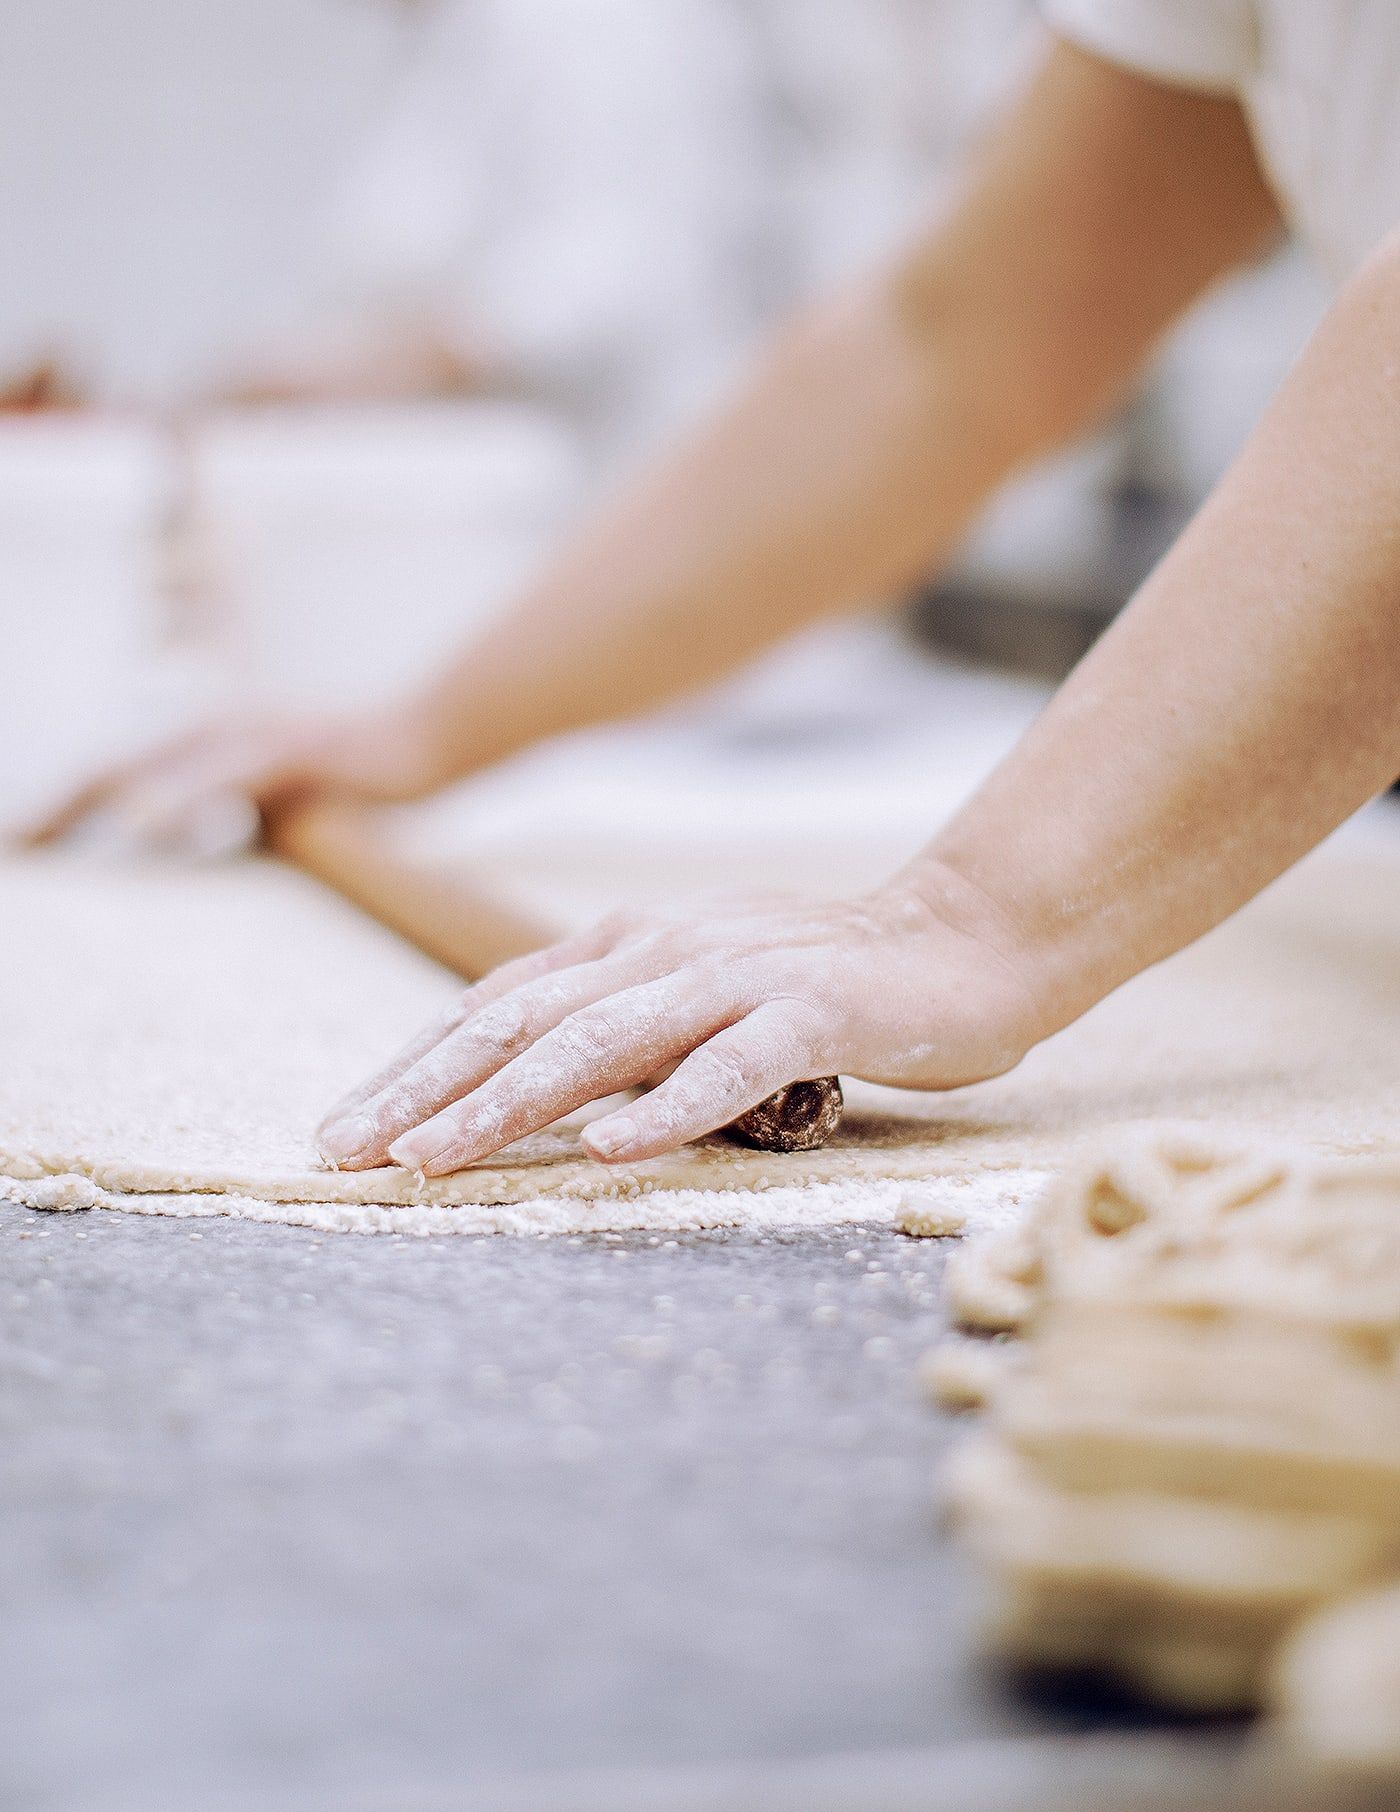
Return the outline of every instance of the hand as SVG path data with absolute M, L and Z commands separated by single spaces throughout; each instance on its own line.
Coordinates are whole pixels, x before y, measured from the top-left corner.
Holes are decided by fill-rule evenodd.
M 1012 1068 L 1035 1039 L 1036 1012 L 1005 928 L 978 894 L 954 876 L 938 874 L 916 885 L 904 878 L 872 896 L 838 903 L 729 903 L 702 919 L 621 914 L 582 936 L 505 965 L 476 986 L 382 1071 L 339 1103 L 319 1129 L 322 1154 L 336 1165 L 357 1170 L 390 1160 L 430 1176 L 454 1172 L 587 1103 L 671 1072 L 647 1095 L 588 1125 L 581 1137 L 589 1154 L 614 1163 L 655 1156 L 724 1125 L 785 1084 L 837 1072 L 919 1088 L 948 1088 Z
M 200 828 L 233 800 L 263 813 L 324 795 L 379 804 L 421 796 L 448 777 L 436 770 L 426 739 L 409 713 L 386 712 L 311 721 L 288 714 L 241 715 L 214 720 L 160 744 L 133 759 L 111 764 L 15 834 L 17 842 L 32 847 L 59 841 L 91 820 L 111 817 L 147 844 L 186 845 L 199 839 Z

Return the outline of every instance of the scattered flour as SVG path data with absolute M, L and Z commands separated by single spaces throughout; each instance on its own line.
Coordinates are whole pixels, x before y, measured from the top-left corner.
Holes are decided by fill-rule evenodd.
M 947 1233 L 993 1229 L 1014 1222 L 1044 1176 L 1036 1172 L 1003 1172 L 973 1180 L 935 1178 L 915 1185 L 882 1179 L 738 1190 L 652 1190 L 642 1194 L 582 1199 L 564 1195 L 506 1204 L 390 1205 L 349 1202 L 268 1201 L 239 1193 L 133 1193 L 105 1190 L 76 1175 L 4 1180 L 4 1197 L 35 1209 L 59 1211 L 99 1208 L 137 1214 L 200 1218 L 230 1217 L 298 1226 L 323 1232 L 386 1233 L 425 1237 L 459 1234 L 549 1235 L 640 1230 L 679 1232 L 742 1226 L 758 1230 L 813 1228 L 854 1223 L 903 1227 L 912 1217 L 922 1220 L 926 1237 L 936 1223 Z

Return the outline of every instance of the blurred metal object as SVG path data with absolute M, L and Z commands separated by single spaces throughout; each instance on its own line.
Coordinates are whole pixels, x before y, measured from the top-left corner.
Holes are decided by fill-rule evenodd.
M 1049 604 L 965 584 L 941 584 L 918 598 L 913 607 L 913 629 L 920 638 L 938 650 L 991 668 L 1059 682 L 1069 673 L 1105 629 L 1122 600 L 1118 598 L 1107 608 L 1095 602 Z
M 1074 667 L 1133 594 L 1184 525 L 1190 513 L 1182 500 L 1126 491 L 1114 501 L 1113 530 L 1109 545 L 1093 558 L 1086 554 L 1083 582 L 1072 595 L 1034 592 L 968 575 L 941 582 L 919 596 L 912 607 L 915 632 L 938 649 L 1002 669 L 1058 682 Z

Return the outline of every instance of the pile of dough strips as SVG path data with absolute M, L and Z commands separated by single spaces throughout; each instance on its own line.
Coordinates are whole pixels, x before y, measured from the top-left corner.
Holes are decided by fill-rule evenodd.
M 950 1261 L 949 1298 L 964 1328 L 1024 1335 L 1018 1342 L 958 1342 L 929 1355 L 929 1386 L 944 1404 L 988 1409 L 980 1428 L 955 1454 L 947 1484 L 951 1516 L 993 1580 L 992 1643 L 1016 1664 L 1112 1672 L 1155 1699 L 1196 1710 L 1272 1706 L 1278 1735 L 1327 1767 L 1400 1781 L 1400 1162 L 1294 1159 L 1208 1148 L 1186 1137 L 1158 1137 L 1091 1162 L 1054 1184 L 1020 1228 L 971 1242 Z

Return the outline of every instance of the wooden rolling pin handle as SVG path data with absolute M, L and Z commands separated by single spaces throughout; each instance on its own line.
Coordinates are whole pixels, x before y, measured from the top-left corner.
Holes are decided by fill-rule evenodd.
M 489 889 L 476 887 L 461 873 L 414 857 L 395 844 L 381 811 L 354 805 L 322 804 L 280 811 L 265 818 L 264 841 L 268 849 L 327 886 L 465 981 L 475 981 L 502 963 L 540 948 L 553 940 L 554 929 Z
M 473 981 L 501 963 L 539 948 L 553 939 L 550 928 L 486 890 L 475 889 L 458 873 L 446 872 L 405 854 L 386 833 L 379 813 L 359 806 L 320 805 L 280 812 L 265 822 L 265 843 L 272 852 L 310 874 L 463 979 Z M 763 1151 L 790 1152 L 816 1149 L 830 1137 L 840 1119 L 844 1099 L 837 1077 L 788 1084 L 722 1130 L 734 1142 Z

